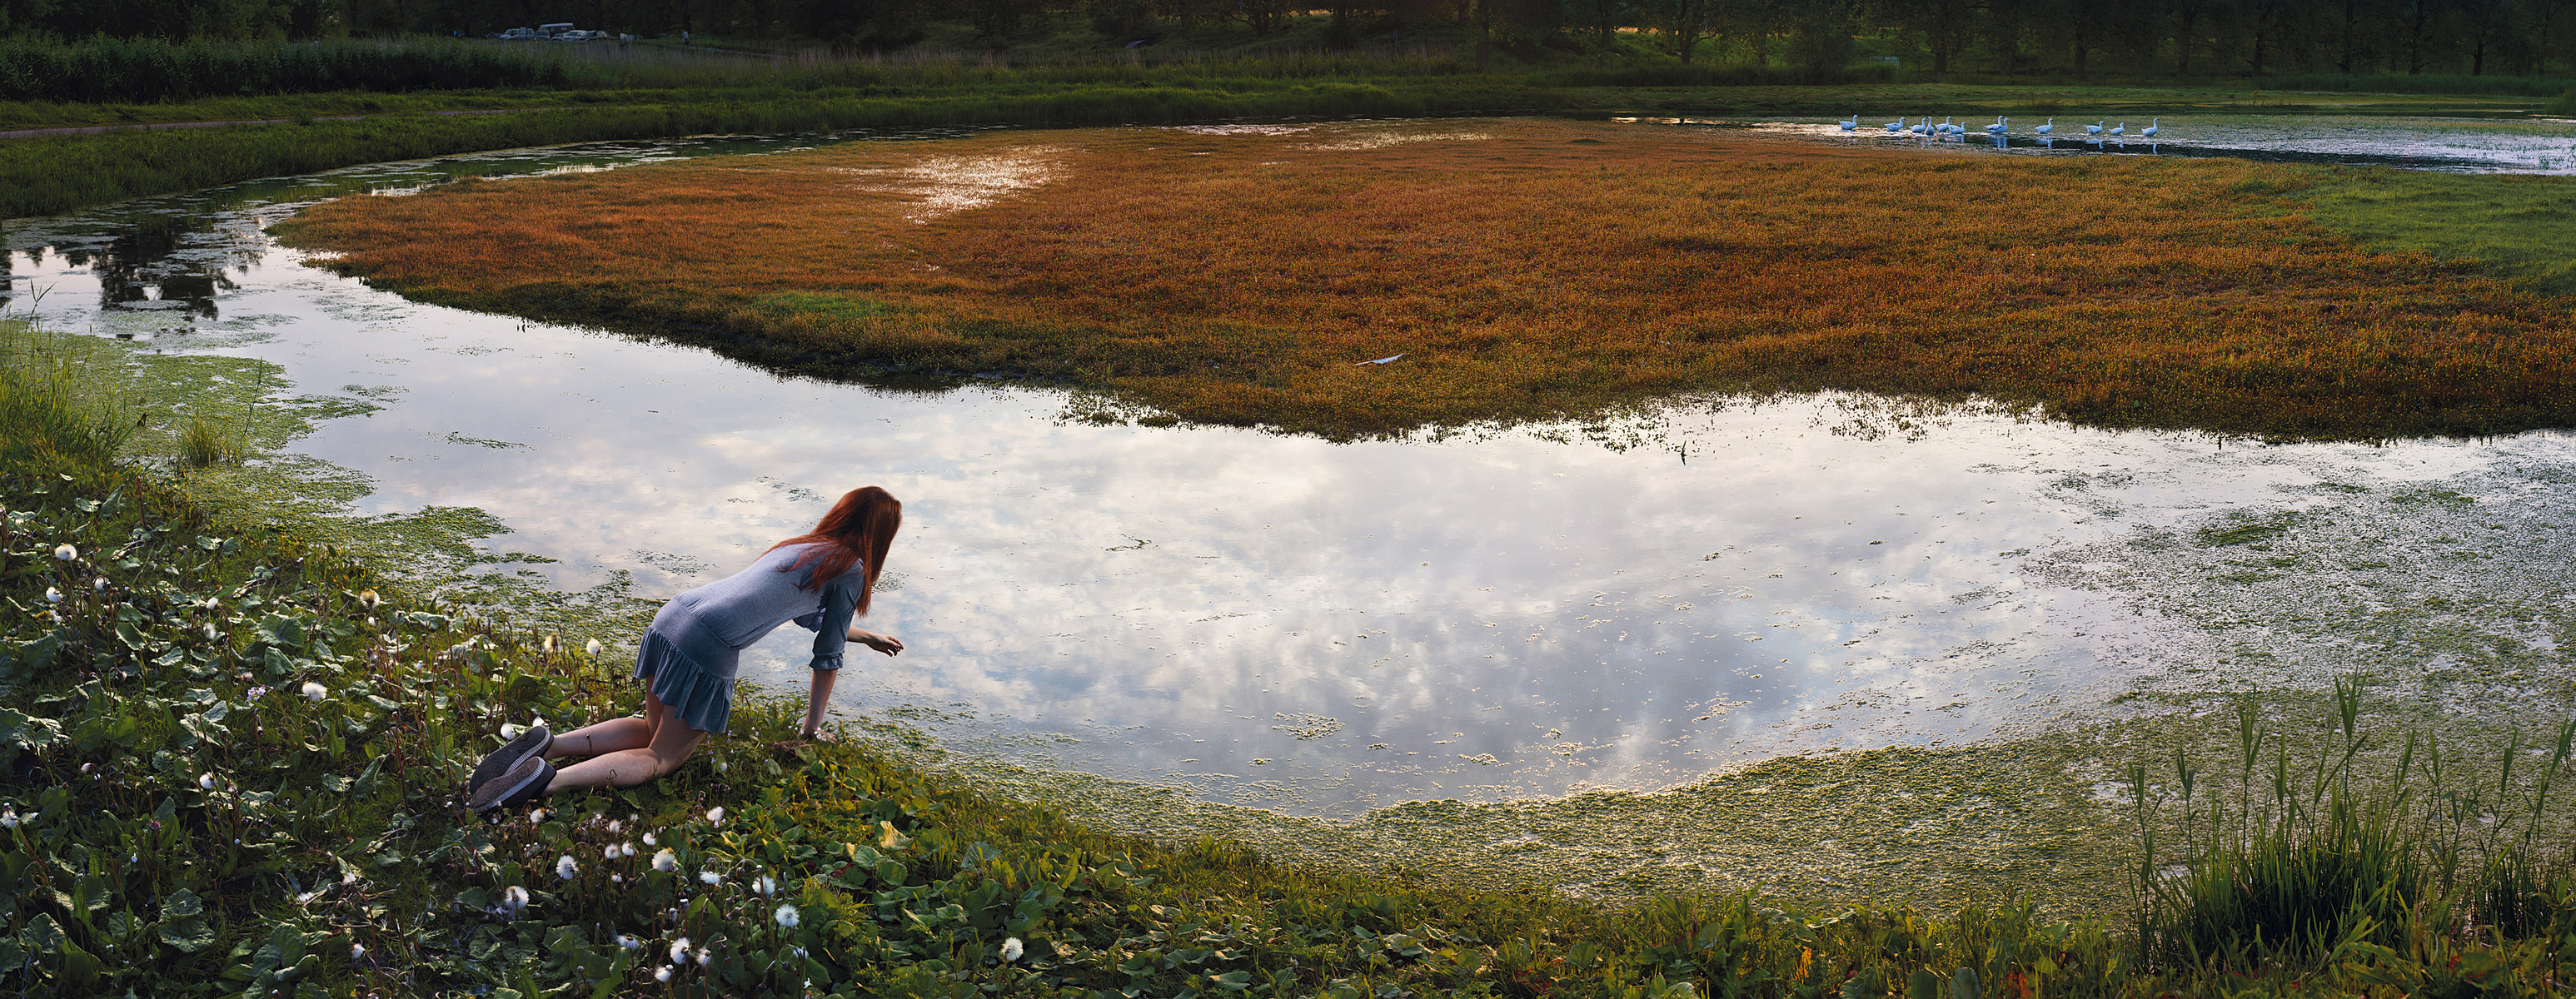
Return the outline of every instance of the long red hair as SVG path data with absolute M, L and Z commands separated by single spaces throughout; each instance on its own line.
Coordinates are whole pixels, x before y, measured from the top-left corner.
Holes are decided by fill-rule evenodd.
M 822 518 L 811 532 L 780 541 L 770 549 L 800 544 L 817 544 L 780 572 L 793 572 L 810 564 L 813 572 L 800 589 L 818 586 L 847 572 L 853 564 L 863 564 L 865 577 L 856 606 L 856 614 L 866 614 L 888 550 L 901 524 L 901 503 L 883 488 L 871 486 L 849 491 Z

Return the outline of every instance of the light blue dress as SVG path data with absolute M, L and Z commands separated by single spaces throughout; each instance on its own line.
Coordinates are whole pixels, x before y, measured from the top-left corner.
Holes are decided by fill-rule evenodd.
M 740 652 L 789 620 L 816 632 L 811 669 L 840 669 L 849 625 L 865 579 L 863 563 L 818 586 L 798 587 L 811 579 L 813 565 L 781 572 L 818 543 L 775 548 L 739 574 L 676 595 L 658 611 L 642 641 L 634 677 L 646 680 L 652 693 L 693 729 L 718 734 L 725 733 Z

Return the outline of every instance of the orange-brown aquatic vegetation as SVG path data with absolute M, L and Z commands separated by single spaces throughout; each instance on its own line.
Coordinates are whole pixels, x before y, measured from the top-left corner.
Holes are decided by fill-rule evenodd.
M 1558 416 L 1678 392 L 1834 388 L 1956 396 L 1979 393 L 2085 422 L 2299 436 L 2477 433 L 2576 423 L 2576 347 L 2565 304 L 2409 256 L 2368 253 L 2298 216 L 2298 170 L 2231 160 L 2012 157 L 1770 140 L 1741 132 L 1549 121 L 1450 121 L 1240 130 L 1135 129 L 998 133 L 954 141 L 853 143 L 797 153 L 708 159 L 542 179 L 463 183 L 410 197 L 349 199 L 310 210 L 290 238 L 342 253 L 336 265 L 418 298 L 653 329 L 772 363 L 810 368 L 1005 371 L 1094 382 L 1188 418 L 1352 436 L 1438 423 Z

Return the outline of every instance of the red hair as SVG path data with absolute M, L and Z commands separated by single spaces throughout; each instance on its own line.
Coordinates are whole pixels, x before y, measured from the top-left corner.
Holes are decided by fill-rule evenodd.
M 781 572 L 791 572 L 811 564 L 813 573 L 800 589 L 817 587 L 847 572 L 855 564 L 864 564 L 865 579 L 855 609 L 862 616 L 869 610 L 873 591 L 893 539 L 901 524 L 901 502 L 880 487 L 871 486 L 849 491 L 822 518 L 811 532 L 780 541 L 770 549 L 800 544 L 816 544 Z

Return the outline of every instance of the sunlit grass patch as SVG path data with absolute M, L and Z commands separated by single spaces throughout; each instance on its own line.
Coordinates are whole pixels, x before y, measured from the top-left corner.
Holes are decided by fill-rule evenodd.
M 292 240 L 345 252 L 334 265 L 427 300 L 670 331 L 789 368 L 1008 372 L 1102 385 L 1186 419 L 1353 437 L 1477 421 L 1560 417 L 1656 396 L 1703 391 L 1848 389 L 1954 398 L 1981 395 L 2085 423 L 2299 437 L 2483 433 L 2576 422 L 2566 305 L 2414 254 L 2371 253 L 2298 214 L 2318 174 L 2240 161 L 1974 157 L 1798 144 L 1597 123 L 1486 121 L 1331 125 L 1284 134 L 1209 135 L 1160 128 L 1000 135 L 938 143 L 856 144 L 781 156 L 723 158 L 508 184 L 467 183 L 405 199 L 353 199 L 318 207 L 288 229 Z M 963 211 L 922 217 L 947 184 L 981 183 L 958 166 L 1039 155 L 1051 166 Z M 840 296 L 899 307 L 880 314 L 781 306 L 788 294 Z

